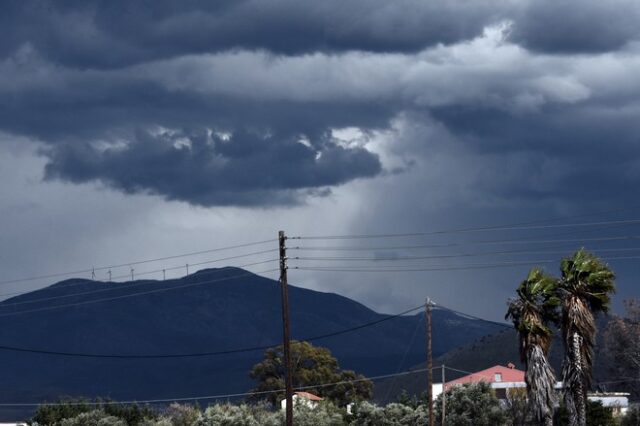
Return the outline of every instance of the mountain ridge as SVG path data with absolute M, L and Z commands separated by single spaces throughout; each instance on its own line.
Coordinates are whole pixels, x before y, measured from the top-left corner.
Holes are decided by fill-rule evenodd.
M 231 350 L 281 344 L 282 339 L 280 286 L 277 281 L 237 268 L 205 269 L 180 279 L 162 281 L 148 280 L 120 283 L 109 283 L 78 279 L 64 280 L 47 287 L 0 302 L 0 345 L 56 351 L 96 354 L 177 354 Z M 80 358 L 0 350 L 0 365 L 8 387 L 0 387 L 0 401 L 23 402 L 51 400 L 63 395 L 94 397 L 110 397 L 117 400 L 173 398 L 248 392 L 254 385 L 247 375 L 251 367 L 262 358 L 263 350 L 189 358 L 129 359 Z M 328 334 L 378 321 L 373 325 L 350 332 L 314 340 L 312 344 L 328 347 L 343 367 L 370 376 L 392 373 L 409 367 L 425 359 L 424 314 L 405 315 L 390 319 L 393 315 L 380 314 L 358 302 L 338 294 L 307 289 L 290 284 L 289 293 L 292 339 L 301 339 Z M 434 310 L 434 353 L 438 355 L 495 331 L 497 327 L 460 316 L 444 310 Z M 7 418 L 26 411 L 0 409 L 0 419 Z M 65 307 L 48 310 L 52 305 Z

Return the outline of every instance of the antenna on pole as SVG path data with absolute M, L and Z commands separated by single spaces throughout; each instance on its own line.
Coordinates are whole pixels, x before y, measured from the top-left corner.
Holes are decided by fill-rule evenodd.
M 95 271 L 95 267 L 92 267 L 92 275 L 91 273 L 92 280 L 95 280 L 96 278 Z
M 108 270 L 109 282 L 112 282 L 112 273 L 111 269 Z
M 132 266 L 130 269 L 131 277 L 131 281 L 135 280 L 134 279 L 134 269 Z

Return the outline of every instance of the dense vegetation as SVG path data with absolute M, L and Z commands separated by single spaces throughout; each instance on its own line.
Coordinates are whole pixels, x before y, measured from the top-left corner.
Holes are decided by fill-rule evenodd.
M 34 426 L 284 426 L 284 413 L 263 402 L 255 404 L 243 403 L 223 403 L 212 405 L 205 409 L 189 405 L 173 404 L 167 408 L 152 411 L 149 407 L 127 406 L 115 404 L 94 404 L 84 401 L 65 401 L 59 404 L 41 406 L 29 424 Z M 403 394 L 398 401 L 382 407 L 365 401 L 354 405 L 350 413 L 328 401 L 324 401 L 313 409 L 300 405 L 295 405 L 294 418 L 296 426 L 411 426 L 428 424 L 428 409 L 424 400 L 412 398 Z M 525 405 L 518 405 L 518 401 L 514 401 L 515 410 L 510 410 L 510 405 L 501 406 L 488 384 L 480 383 L 453 387 L 446 392 L 446 426 L 533 426 L 539 424 L 533 420 Z M 631 410 L 625 418 L 614 420 L 610 411 L 605 409 L 598 403 L 587 403 L 587 424 L 595 426 L 626 426 L 637 425 L 640 418 L 638 409 Z M 562 407 L 555 412 L 555 425 L 568 425 L 567 409 Z M 441 425 L 441 395 L 435 402 L 437 424 Z

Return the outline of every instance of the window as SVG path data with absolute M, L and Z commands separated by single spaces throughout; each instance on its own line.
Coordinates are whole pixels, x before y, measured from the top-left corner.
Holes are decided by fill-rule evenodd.
M 502 374 L 500 373 L 495 373 L 495 374 L 494 378 L 495 382 L 501 382 L 502 380 Z

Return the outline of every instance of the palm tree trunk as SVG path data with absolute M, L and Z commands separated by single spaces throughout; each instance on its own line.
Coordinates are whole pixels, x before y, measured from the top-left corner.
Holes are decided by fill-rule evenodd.
M 576 373 L 576 381 L 572 390 L 574 394 L 574 400 L 576 412 L 576 422 L 577 426 L 586 426 L 586 405 L 584 387 L 584 380 L 581 353 L 581 346 L 582 338 L 577 332 L 573 332 L 573 347 L 572 347 L 574 354 L 574 364 Z

